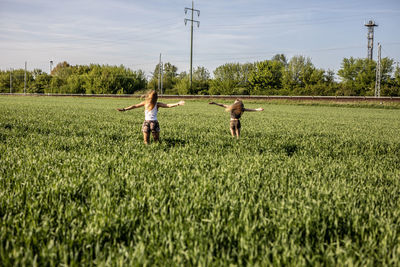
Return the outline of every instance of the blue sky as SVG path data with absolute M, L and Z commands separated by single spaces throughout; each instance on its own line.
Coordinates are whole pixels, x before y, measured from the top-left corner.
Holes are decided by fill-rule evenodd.
M 0 69 L 23 68 L 26 60 L 30 70 L 38 68 L 48 72 L 50 59 L 56 63 L 66 61 L 73 65 L 94 63 L 96 64 L 123 65 L 134 70 L 142 69 L 150 76 L 162 52 L 163 62 L 170 62 L 178 67 L 178 72 L 189 70 L 190 43 L 190 26 L 184 24 L 184 17 L 189 18 L 189 13 L 185 15 L 184 8 L 191 7 L 191 0 L 157 0 L 137 1 L 129 0 L 0 0 Z M 365 21 L 373 18 L 379 26 L 375 28 L 374 59 L 377 57 L 377 41 L 382 44 L 382 56 L 391 58 L 400 62 L 400 0 L 369 1 L 347 0 L 307 0 L 300 1 L 290 0 L 221 0 L 199 0 L 194 2 L 195 8 L 201 10 L 200 17 L 195 16 L 195 20 L 200 20 L 200 28 L 194 27 L 194 66 L 204 66 L 212 73 L 216 67 L 229 62 L 251 62 L 269 59 L 277 53 L 283 53 L 289 58 L 296 55 L 309 56 L 316 67 L 338 71 L 343 58 L 352 56 L 362 58 L 367 56 L 367 43 Z

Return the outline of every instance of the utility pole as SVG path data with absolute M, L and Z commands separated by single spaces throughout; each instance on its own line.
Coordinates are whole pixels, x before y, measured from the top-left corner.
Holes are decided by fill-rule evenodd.
M 186 26 L 188 20 L 189 21 L 191 22 L 191 44 L 190 61 L 190 90 L 192 93 L 192 75 L 193 49 L 193 22 L 196 22 L 198 27 L 199 27 L 200 23 L 200 21 L 196 20 L 193 19 L 193 14 L 196 10 L 198 18 L 200 15 L 200 10 L 194 9 L 194 3 L 192 0 L 192 8 L 185 8 L 184 10 L 186 15 L 188 10 L 192 11 L 191 12 L 191 19 L 190 19 L 185 18 L 184 21 Z
M 373 47 L 374 31 L 374 27 L 375 27 L 379 26 L 372 20 L 368 21 L 370 22 L 364 24 L 368 29 L 367 39 L 368 41 L 367 45 L 368 49 L 368 59 L 372 60 L 373 56 Z
M 159 66 L 158 81 L 158 91 L 160 92 L 161 79 L 160 75 L 161 76 L 160 66 L 161 64 L 161 54 L 160 52 L 159 62 Z
M 27 79 L 27 63 L 25 60 L 25 65 L 24 80 L 24 95 L 26 93 L 26 89 Z
M 163 93 L 163 63 L 161 60 L 161 67 L 160 65 L 161 75 L 161 96 Z
M 10 95 L 12 92 L 12 73 L 13 69 L 11 67 L 10 69 Z
M 378 55 L 376 71 L 376 75 L 375 92 L 375 97 L 380 97 L 380 92 L 381 74 L 381 45 L 382 44 L 378 43 Z
M 51 75 L 51 73 L 53 65 L 53 61 L 51 59 L 50 61 L 49 64 L 50 62 L 49 69 L 49 75 Z
M 158 90 L 162 96 L 163 91 L 162 93 L 163 83 L 163 64 L 161 60 L 161 54 L 160 52 L 159 63 L 159 73 L 158 86 Z

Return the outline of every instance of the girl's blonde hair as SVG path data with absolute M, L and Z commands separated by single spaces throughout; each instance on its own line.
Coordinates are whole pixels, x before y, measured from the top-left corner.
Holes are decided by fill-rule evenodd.
M 244 111 L 244 105 L 242 101 L 238 98 L 237 98 L 234 103 L 235 104 L 230 105 L 226 110 L 227 111 L 233 112 L 236 115 L 241 115 Z
M 158 95 L 156 91 L 152 90 L 153 91 L 148 92 L 146 96 L 145 103 L 145 109 L 149 111 L 153 109 L 156 104 L 158 99 Z

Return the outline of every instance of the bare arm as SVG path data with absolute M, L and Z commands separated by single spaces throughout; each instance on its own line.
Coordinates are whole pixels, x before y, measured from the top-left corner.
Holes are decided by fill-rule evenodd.
M 138 104 L 132 105 L 128 107 L 124 108 L 117 108 L 118 111 L 125 111 L 141 107 L 145 105 L 145 102 L 144 101 Z
M 185 104 L 185 102 L 183 101 L 179 101 L 181 102 L 171 104 L 167 104 L 159 102 L 157 103 L 157 107 L 168 108 L 176 107 L 177 106 L 181 106 Z
M 208 104 L 213 104 L 221 107 L 228 108 L 228 105 L 216 103 L 215 102 L 211 102 Z
M 244 108 L 244 111 L 254 112 L 259 111 L 264 111 L 264 109 L 260 107 L 261 108 L 253 109 Z

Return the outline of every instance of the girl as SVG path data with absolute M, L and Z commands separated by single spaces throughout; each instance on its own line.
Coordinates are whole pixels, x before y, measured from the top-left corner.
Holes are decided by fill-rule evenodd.
M 230 117 L 231 115 L 230 124 L 230 129 L 232 137 L 236 137 L 238 140 L 240 136 L 241 123 L 240 125 L 240 118 L 244 111 L 249 111 L 253 112 L 257 111 L 261 111 L 265 110 L 263 108 L 251 109 L 244 108 L 244 104 L 241 100 L 237 98 L 233 104 L 229 106 L 228 105 L 220 104 L 213 102 L 208 103 L 223 107 L 227 110 L 225 111 L 230 111 Z
M 145 144 L 149 144 L 150 138 L 150 131 L 151 131 L 154 141 L 157 142 L 159 141 L 159 135 L 160 129 L 159 124 L 157 118 L 158 108 L 162 107 L 163 108 L 169 108 L 184 105 L 185 101 L 181 101 L 177 103 L 171 104 L 166 104 L 159 102 L 157 102 L 158 98 L 157 92 L 153 90 L 148 93 L 146 97 L 145 101 L 138 104 L 127 107 L 128 108 L 116 109 L 119 111 L 125 111 L 137 108 L 144 106 L 145 108 L 145 121 L 143 122 L 142 129 Z

